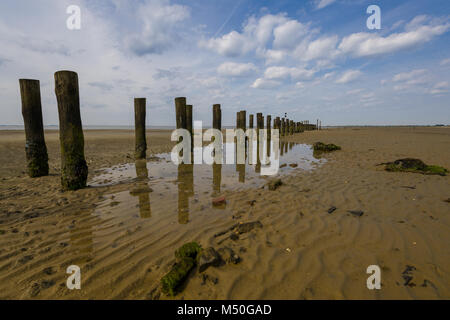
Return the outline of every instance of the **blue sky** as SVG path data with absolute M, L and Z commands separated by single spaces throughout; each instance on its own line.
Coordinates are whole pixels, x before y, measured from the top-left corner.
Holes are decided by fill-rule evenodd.
M 411 1 L 315 0 L 213 0 L 142 0 L 138 1 L 116 0 L 85 1 L 81 0 L 42 0 L 38 1 L 8 0 L 0 3 L 0 124 L 22 124 L 18 78 L 40 79 L 45 124 L 58 124 L 53 75 L 56 70 L 73 70 L 79 73 L 82 122 L 87 125 L 133 125 L 133 97 L 147 97 L 148 112 L 147 123 L 151 125 L 174 125 L 174 97 L 185 96 L 194 107 L 194 118 L 210 125 L 212 104 L 221 103 L 224 125 L 234 125 L 236 111 L 246 109 L 248 113 L 262 112 L 274 116 L 285 114 L 299 121 L 321 119 L 324 125 L 370 124 L 450 124 L 450 4 L 449 0 Z M 381 8 L 381 30 L 370 30 L 366 27 L 367 7 L 373 3 Z M 66 7 L 73 4 L 81 8 L 81 30 L 68 30 Z

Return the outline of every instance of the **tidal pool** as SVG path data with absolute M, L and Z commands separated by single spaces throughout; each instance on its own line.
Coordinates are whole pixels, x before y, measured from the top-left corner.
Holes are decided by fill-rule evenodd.
M 294 171 L 313 170 L 326 161 L 325 159 L 318 159 L 314 157 L 312 147 L 306 144 L 280 142 L 280 168 L 276 176 L 264 176 L 260 174 L 261 166 L 260 164 L 228 164 L 185 164 L 175 165 L 171 160 L 169 153 L 158 154 L 150 158 L 150 161 L 142 160 L 109 168 L 101 169 L 102 173 L 94 177 L 88 184 L 93 187 L 97 187 L 118 184 L 129 184 L 128 190 L 111 195 L 99 204 L 95 214 L 106 217 L 116 216 L 123 219 L 124 216 L 147 219 L 152 217 L 172 219 L 180 224 L 187 224 L 190 220 L 190 213 L 226 209 L 226 202 L 218 206 L 212 205 L 212 200 L 227 191 L 241 191 L 251 188 L 258 188 L 266 184 L 268 179 L 289 174 Z

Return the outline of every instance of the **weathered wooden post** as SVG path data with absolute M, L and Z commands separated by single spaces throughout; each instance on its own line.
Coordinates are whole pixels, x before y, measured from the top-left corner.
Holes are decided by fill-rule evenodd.
M 26 142 L 25 146 L 28 174 L 31 177 L 47 176 L 49 171 L 48 160 L 48 155 L 44 137 L 43 122 L 39 80 L 23 79 L 19 79 L 22 105 L 22 116 L 23 114 Z
M 255 115 L 251 114 L 249 116 L 249 127 L 250 129 L 254 128 L 254 124 L 253 126 L 254 120 L 254 116 Z
M 191 140 L 193 137 L 193 106 L 191 105 L 186 105 L 186 128 L 189 132 L 191 136 Z
M 290 135 L 290 121 L 291 120 L 287 119 L 286 120 L 285 134 L 286 136 Z
M 186 129 L 186 98 L 184 97 L 179 97 L 175 98 L 176 120 L 176 128 L 179 129 Z
M 146 159 L 146 151 L 147 147 L 146 140 L 146 130 L 145 126 L 146 114 L 146 98 L 134 98 L 135 124 L 135 159 Z
M 281 125 L 281 136 L 284 136 L 285 134 L 285 118 L 282 118 Z
M 213 107 L 213 123 L 212 127 L 215 129 L 221 130 L 221 108 L 220 104 L 214 104 Z
M 242 129 L 245 133 L 246 129 L 246 112 L 247 111 L 244 110 L 240 111 L 240 129 Z
M 290 120 L 290 135 L 293 135 L 294 133 L 294 121 L 292 120 Z
M 190 133 L 191 141 L 191 161 L 193 161 L 194 144 L 193 139 L 194 141 L 193 130 L 193 106 L 191 105 L 186 105 L 186 128 L 189 133 Z
M 55 92 L 58 106 L 61 156 L 61 182 L 63 190 L 76 190 L 86 186 L 88 170 L 84 154 L 84 138 L 80 113 L 78 77 L 77 73 L 70 71 L 59 71 L 54 74 L 55 82 Z

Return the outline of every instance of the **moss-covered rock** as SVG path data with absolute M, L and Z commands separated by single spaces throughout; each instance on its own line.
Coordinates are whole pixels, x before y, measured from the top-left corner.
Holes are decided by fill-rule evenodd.
M 201 250 L 201 246 L 197 243 L 195 242 L 191 242 L 185 244 L 175 251 L 175 256 L 177 259 L 181 259 L 185 257 L 189 257 L 195 259 L 197 255 Z
M 197 256 L 202 250 L 201 246 L 195 242 L 191 242 L 185 244 L 175 251 L 175 256 L 177 260 L 170 270 L 161 280 L 162 292 L 169 296 L 173 296 L 177 294 L 181 286 L 186 279 L 192 269 L 196 266 L 196 262 Z
M 184 257 L 177 262 L 172 268 L 161 280 L 162 292 L 168 295 L 173 296 L 177 294 L 179 289 L 181 285 L 187 277 L 189 273 L 195 266 L 195 259 L 188 257 Z
M 321 142 L 316 142 L 313 146 L 313 150 L 317 152 L 317 151 L 324 152 L 329 152 L 339 150 L 341 150 L 341 147 L 334 144 L 325 144 Z
M 396 172 L 412 172 L 433 175 L 438 175 L 445 176 L 448 172 L 448 170 L 442 167 L 433 165 L 429 165 L 425 164 L 422 160 L 418 159 L 410 158 L 405 158 L 403 159 L 399 159 L 392 162 L 385 163 L 385 171 Z

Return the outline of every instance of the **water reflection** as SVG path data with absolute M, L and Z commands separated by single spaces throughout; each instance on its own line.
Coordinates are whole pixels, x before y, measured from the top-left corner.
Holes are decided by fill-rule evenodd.
M 150 194 L 151 190 L 148 185 L 148 180 L 149 182 L 148 175 L 147 163 L 145 159 L 141 160 L 135 160 L 136 177 L 137 175 L 136 182 L 136 187 L 130 190 L 130 195 L 138 197 L 139 201 L 139 209 L 141 218 L 150 218 L 151 216 Z
M 205 165 L 181 164 L 177 166 L 170 161 L 170 154 L 156 154 L 151 161 L 140 160 L 132 164 L 127 164 L 105 169 L 90 182 L 90 186 L 102 186 L 120 183 L 129 183 L 131 187 L 115 200 L 121 204 L 114 206 L 110 206 L 106 203 L 104 212 L 120 216 L 126 211 L 130 216 L 144 218 L 152 217 L 155 222 L 161 219 L 173 219 L 181 224 L 186 224 L 193 219 L 189 216 L 199 210 L 219 207 L 211 204 L 211 198 L 220 198 L 224 191 L 237 191 L 249 188 L 259 188 L 268 181 L 261 179 L 262 163 L 265 159 L 261 159 L 260 152 L 264 154 L 264 158 L 274 146 L 269 143 L 265 146 L 255 139 L 253 147 L 249 144 L 245 153 L 245 164 L 237 164 L 233 165 L 221 164 Z M 281 155 L 278 175 L 288 174 L 293 170 L 314 170 L 315 165 L 327 161 L 314 158 L 311 145 L 291 143 L 279 141 Z M 234 146 L 225 143 L 224 151 L 233 150 Z M 252 154 L 256 159 L 256 164 L 251 163 Z M 298 166 L 288 166 L 294 163 Z M 138 206 L 133 205 L 138 201 Z
M 178 168 L 178 174 L 177 178 L 178 184 L 178 222 L 181 224 L 186 224 L 189 220 L 189 198 L 194 195 L 194 175 L 193 164 L 179 164 L 177 170 Z
M 222 164 L 217 164 L 215 163 L 212 165 L 213 169 L 213 195 L 215 196 L 219 194 L 221 190 L 222 170 Z

